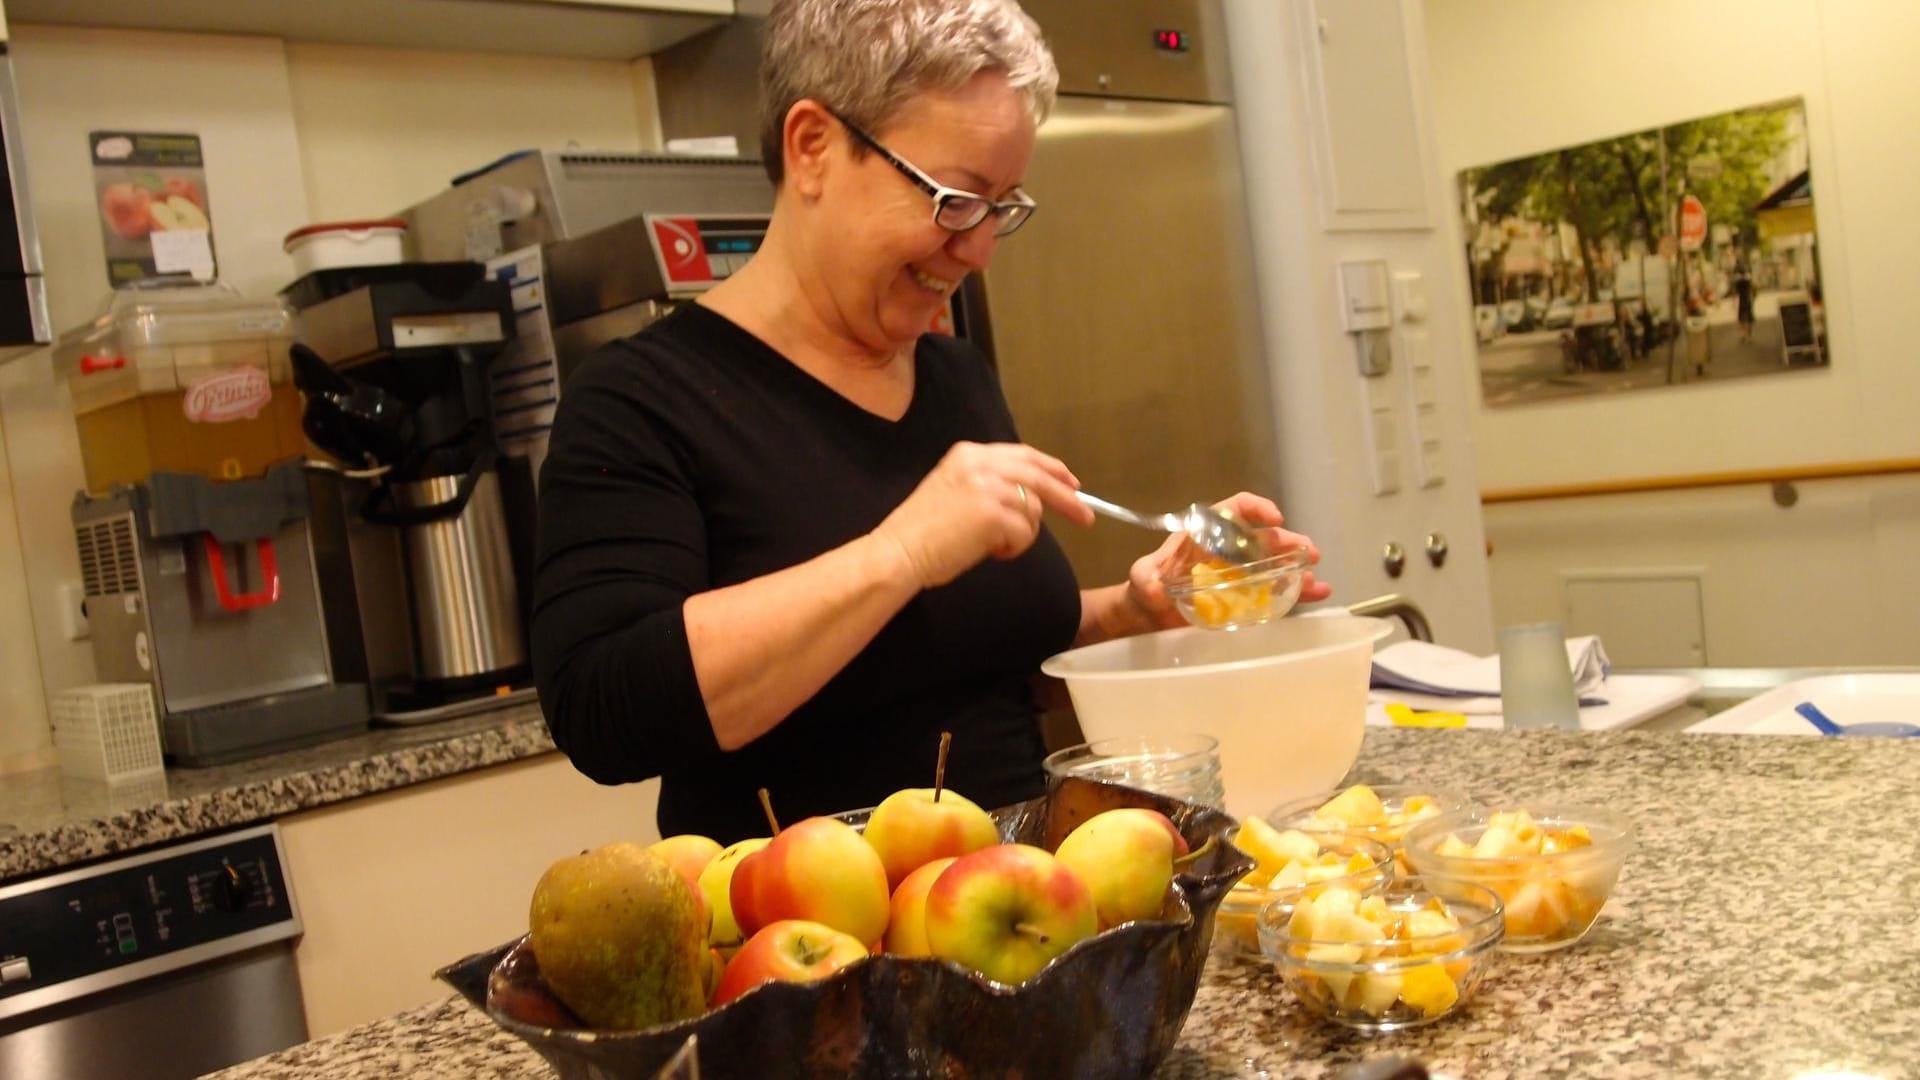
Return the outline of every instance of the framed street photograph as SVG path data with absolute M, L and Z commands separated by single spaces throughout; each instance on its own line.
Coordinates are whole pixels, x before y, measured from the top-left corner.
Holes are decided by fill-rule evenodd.
M 1464 170 L 1458 180 L 1483 399 L 1490 408 L 1563 397 L 1773 374 L 1829 364 L 1804 104 L 1793 98 Z

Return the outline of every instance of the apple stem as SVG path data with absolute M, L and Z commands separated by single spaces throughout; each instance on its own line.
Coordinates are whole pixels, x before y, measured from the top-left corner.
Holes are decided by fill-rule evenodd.
M 1042 929 L 1030 923 L 1020 922 L 1013 925 L 1014 932 L 1039 944 L 1047 944 L 1050 940 L 1050 936 Z
M 952 740 L 952 733 L 948 731 L 942 731 L 940 738 L 936 767 L 936 774 L 932 802 L 939 803 L 944 786 L 944 777 L 947 760 Z
M 1198 848 L 1173 860 L 1173 867 L 1178 870 L 1196 861 L 1213 849 L 1217 840 L 1217 836 L 1209 836 L 1207 840 Z
M 772 807 L 769 788 L 761 787 L 758 791 L 758 798 L 771 830 L 771 835 L 778 836 L 781 830 L 778 820 Z

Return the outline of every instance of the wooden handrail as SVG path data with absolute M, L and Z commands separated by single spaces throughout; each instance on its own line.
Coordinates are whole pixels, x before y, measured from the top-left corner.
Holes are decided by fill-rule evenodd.
M 1585 482 L 1483 491 L 1480 497 L 1483 505 L 1488 504 L 1724 486 L 1832 479 L 1912 473 L 1920 473 L 1920 457 L 1885 460 L 1706 473 Z

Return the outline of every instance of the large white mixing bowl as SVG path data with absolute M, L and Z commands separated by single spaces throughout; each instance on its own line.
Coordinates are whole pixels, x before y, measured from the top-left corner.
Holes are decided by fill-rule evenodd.
M 1228 811 L 1238 817 L 1261 815 L 1283 802 L 1336 787 L 1357 758 L 1362 741 L 1373 645 L 1393 629 L 1386 620 L 1345 615 L 1282 619 L 1229 632 L 1187 627 L 1105 642 L 1058 654 L 1041 665 L 1044 673 L 1065 680 L 1086 739 L 1199 732 L 1218 739 Z

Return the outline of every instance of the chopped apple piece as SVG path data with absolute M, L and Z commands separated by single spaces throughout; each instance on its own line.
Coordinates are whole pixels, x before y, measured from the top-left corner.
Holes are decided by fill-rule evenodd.
M 1400 996 L 1402 989 L 1402 980 L 1399 974 L 1392 972 L 1366 972 L 1353 978 L 1344 997 L 1348 1007 L 1362 1010 L 1374 1017 L 1384 1016 Z
M 1338 821 L 1351 828 L 1364 828 L 1385 823 L 1387 815 L 1384 806 L 1374 791 L 1366 785 L 1358 784 L 1345 789 L 1319 808 L 1315 813 L 1314 817 Z
M 1363 898 L 1356 909 L 1356 913 L 1359 917 L 1372 923 L 1379 924 L 1387 922 L 1390 917 L 1384 898 L 1375 895 Z

